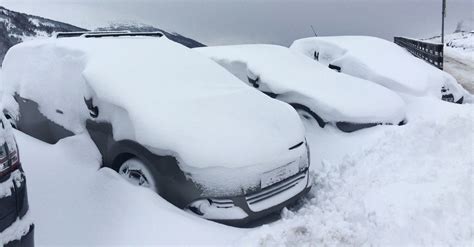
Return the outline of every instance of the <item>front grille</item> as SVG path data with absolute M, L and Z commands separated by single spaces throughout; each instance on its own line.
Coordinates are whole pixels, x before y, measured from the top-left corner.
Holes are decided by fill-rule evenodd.
M 306 171 L 298 174 L 293 177 L 273 185 L 262 190 L 256 193 L 246 196 L 247 203 L 250 205 L 255 204 L 262 201 L 272 197 L 289 189 L 295 186 L 296 185 L 306 177 Z

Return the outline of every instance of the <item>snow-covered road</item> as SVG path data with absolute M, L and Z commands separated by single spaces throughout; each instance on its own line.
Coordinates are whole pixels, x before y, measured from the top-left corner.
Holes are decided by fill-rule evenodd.
M 452 54 L 448 48 L 445 53 L 444 60 L 444 70 L 448 73 L 455 77 L 458 82 L 468 91 L 472 94 L 474 94 L 474 62 L 470 62 L 469 60 L 465 59 L 461 59 Z
M 312 160 L 312 170 L 316 176 L 312 191 L 298 206 L 284 212 L 282 220 L 255 229 L 241 229 L 229 227 L 196 218 L 174 207 L 149 191 L 129 185 L 109 169 L 99 169 L 99 155 L 86 134 L 68 138 L 55 145 L 48 145 L 16 131 L 23 165 L 27 173 L 31 207 L 36 225 L 36 240 L 38 245 L 115 245 L 120 244 L 135 245 L 152 244 L 278 246 L 365 245 L 442 245 L 467 246 L 473 243 L 474 221 L 473 197 L 474 139 L 474 106 L 452 104 L 430 99 L 412 98 L 406 99 L 409 111 L 408 124 L 404 126 L 381 126 L 347 134 L 330 127 L 322 129 L 306 122 L 308 140 L 311 144 Z

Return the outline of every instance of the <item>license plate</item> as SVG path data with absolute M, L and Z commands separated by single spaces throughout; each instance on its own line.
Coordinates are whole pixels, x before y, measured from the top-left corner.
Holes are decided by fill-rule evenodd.
M 279 182 L 293 175 L 297 174 L 299 170 L 299 166 L 298 162 L 295 161 L 288 164 L 268 172 L 262 174 L 261 181 L 261 187 L 262 189 Z

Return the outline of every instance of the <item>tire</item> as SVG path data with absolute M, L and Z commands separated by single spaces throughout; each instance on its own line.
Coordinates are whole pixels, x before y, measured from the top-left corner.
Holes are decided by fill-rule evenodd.
M 122 177 L 127 181 L 134 185 L 142 187 L 148 188 L 157 193 L 159 192 L 158 187 L 158 177 L 154 171 L 155 170 L 147 166 L 148 165 L 137 158 L 130 158 L 121 164 L 117 171 L 121 177 Z

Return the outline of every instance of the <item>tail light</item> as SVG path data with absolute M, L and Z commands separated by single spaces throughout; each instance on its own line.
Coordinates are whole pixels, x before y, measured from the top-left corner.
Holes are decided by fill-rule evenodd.
M 19 162 L 20 164 L 20 155 L 18 152 L 18 146 L 16 143 L 15 137 L 12 135 L 10 135 L 8 139 L 7 137 L 7 142 L 8 156 L 10 157 L 10 161 L 12 165 L 17 165 Z
M 9 169 L 10 165 L 9 159 L 8 157 L 8 153 L 6 148 L 6 144 L 0 146 L 0 173 L 3 177 L 5 171 L 6 172 Z
M 4 176 L 19 168 L 20 165 L 19 158 L 18 148 L 15 140 L 12 135 L 9 139 L 8 137 L 6 141 L 3 145 L 0 146 L 0 177 Z

